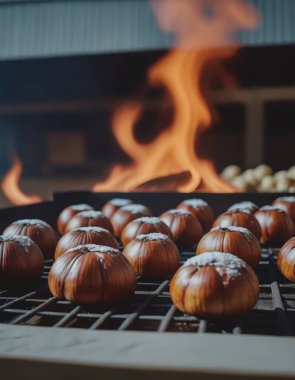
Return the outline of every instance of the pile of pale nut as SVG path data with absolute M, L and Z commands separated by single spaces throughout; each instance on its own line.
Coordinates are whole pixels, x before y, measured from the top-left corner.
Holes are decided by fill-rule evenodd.
M 288 170 L 282 170 L 275 172 L 273 170 L 270 166 L 263 164 L 252 169 L 248 169 L 244 171 L 238 166 L 234 165 L 230 165 L 225 168 L 220 175 L 224 179 L 229 182 L 234 186 L 244 191 L 273 192 L 286 192 L 295 193 L 295 166 L 290 167 Z

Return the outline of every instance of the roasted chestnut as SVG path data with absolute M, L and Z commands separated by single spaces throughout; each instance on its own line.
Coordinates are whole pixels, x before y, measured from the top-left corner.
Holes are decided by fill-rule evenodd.
M 203 234 L 203 230 L 201 225 L 197 218 L 193 216 L 190 212 L 184 210 L 176 209 L 171 209 L 161 215 L 160 218 L 170 229 L 172 233 L 173 239 L 177 246 L 181 249 L 193 249 L 197 245 Z
M 201 199 L 187 199 L 180 203 L 176 208 L 179 209 L 185 210 L 191 212 L 198 219 L 202 226 L 203 230 L 203 232 L 205 232 L 209 231 L 211 227 L 214 220 L 214 216 L 213 211 L 206 201 L 205 201 Z
M 53 264 L 49 273 L 48 281 L 50 290 L 54 296 L 76 303 L 89 304 L 98 303 L 109 304 L 129 298 L 134 293 L 136 286 L 136 274 L 133 268 L 127 259 L 116 249 L 104 246 L 91 244 L 77 246 L 69 250 L 60 256 Z
M 8 287 L 26 284 L 39 278 L 43 272 L 44 258 L 40 248 L 31 239 L 26 236 L 12 235 L 7 234 L 0 236 L 0 287 Z
M 66 227 L 65 232 L 66 233 L 74 229 L 81 227 L 93 226 L 100 227 L 107 229 L 109 232 L 114 233 L 112 225 L 110 221 L 102 212 L 98 211 L 90 210 L 92 211 L 83 211 L 77 214 L 72 218 L 71 218 Z
M 253 215 L 257 210 L 258 212 L 259 207 L 254 203 L 250 201 L 245 201 L 237 203 L 236 203 L 231 206 L 228 210 L 229 211 L 243 210 L 247 210 L 251 212 Z
M 70 219 L 75 215 L 82 211 L 87 211 L 94 210 L 92 209 L 94 208 L 87 204 L 79 204 L 75 205 L 71 205 L 65 208 L 60 214 L 57 221 L 57 226 L 58 230 L 61 235 L 65 233 L 66 226 Z
M 114 230 L 115 236 L 120 237 L 123 230 L 126 225 L 133 220 L 144 216 L 152 216 L 151 212 L 148 208 L 143 205 L 139 204 L 129 204 L 127 205 L 119 208 L 113 215 L 111 219 L 111 222 L 113 226 Z
M 133 202 L 129 199 L 121 198 L 114 198 L 106 203 L 102 208 L 101 211 L 109 218 L 111 218 L 113 215 L 119 208 L 132 203 Z
M 294 233 L 294 225 L 291 219 L 287 213 L 283 210 L 279 208 L 272 206 L 265 206 L 255 213 L 255 217 L 256 217 L 261 227 L 262 233 L 260 241 L 261 244 L 266 244 L 272 246 L 279 247 L 292 237 Z
M 280 197 L 276 199 L 273 203 L 273 206 L 277 207 L 275 208 L 280 208 L 282 209 L 289 215 L 295 225 L 295 197 L 293 196 L 286 196 L 284 197 Z
M 259 242 L 252 232 L 247 229 L 240 227 L 230 226 L 228 227 L 216 227 L 202 237 L 197 247 L 197 254 L 200 254 L 204 252 L 229 252 L 240 258 L 250 265 L 252 268 L 256 268 L 259 263 L 261 255 L 261 248 Z
M 45 259 L 49 259 L 53 258 L 58 239 L 57 233 L 53 229 L 49 224 L 41 220 L 37 219 L 21 219 L 23 220 L 18 220 L 9 225 L 3 232 L 4 235 L 20 235 L 27 236 L 37 244 L 41 250 L 43 254 Z
M 76 229 L 70 231 L 61 237 L 56 247 L 55 254 L 55 260 L 66 251 L 79 245 L 90 244 L 102 245 L 118 249 L 118 244 L 116 238 L 107 230 L 103 228 L 99 227 L 80 227 Z
M 259 284 L 257 276 L 251 267 L 238 257 L 228 253 L 214 252 L 203 253 L 188 260 L 175 274 L 172 279 L 170 286 L 170 292 L 171 298 L 176 307 L 185 313 L 196 315 L 202 318 L 215 319 L 238 316 L 248 312 L 254 307 L 257 301 L 259 293 Z
M 147 234 L 157 232 L 164 234 L 173 239 L 171 231 L 169 227 L 162 221 L 156 217 L 142 217 L 134 220 L 127 224 L 123 230 L 121 236 L 121 240 L 124 246 L 126 245 L 133 239 L 137 236 L 143 234 Z
M 148 278 L 161 278 L 173 273 L 176 271 L 179 265 L 180 255 L 178 249 L 173 241 L 168 236 L 161 233 L 152 233 L 148 234 L 143 234 L 137 236 L 127 244 L 123 251 L 123 255 L 127 258 L 137 273 Z
M 283 275 L 284 276 L 291 281 L 295 282 L 295 237 L 293 237 L 286 242 L 281 249 L 278 255 L 277 262 L 278 267 L 280 271 Z
M 242 227 L 246 228 L 254 234 L 258 240 L 260 240 L 261 234 L 261 229 L 260 225 L 254 215 L 250 211 L 238 209 L 234 211 L 228 211 L 222 214 L 217 218 L 213 224 L 213 228 L 216 227 L 227 227 L 231 226 Z

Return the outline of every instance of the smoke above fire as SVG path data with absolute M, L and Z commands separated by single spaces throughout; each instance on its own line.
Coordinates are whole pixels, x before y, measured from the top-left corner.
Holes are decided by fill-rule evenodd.
M 231 57 L 237 51 L 236 35 L 239 31 L 255 28 L 259 22 L 259 17 L 254 7 L 244 0 L 151 0 L 151 6 L 160 27 L 164 32 L 173 33 L 176 38 L 175 47 L 149 69 L 147 75 L 147 86 L 151 87 L 160 86 L 166 90 L 171 98 L 173 107 L 173 119 L 169 127 L 162 130 L 152 141 L 143 144 L 136 140 L 134 129 L 141 117 L 144 104 L 140 100 L 125 103 L 115 111 L 112 120 L 112 130 L 115 138 L 120 146 L 132 160 L 132 165 L 124 166 L 119 164 L 114 166 L 106 180 L 98 183 L 94 187 L 94 191 L 131 191 L 141 188 L 149 188 L 148 184 L 153 183 L 153 189 L 161 190 L 160 180 L 158 188 L 155 184 L 157 179 L 169 178 L 180 173 L 190 173 L 185 182 L 173 183 L 173 190 L 185 192 L 192 192 L 199 189 L 211 192 L 231 192 L 236 190 L 218 176 L 211 161 L 198 156 L 196 149 L 196 142 L 201 133 L 212 124 L 211 105 L 206 102 L 201 86 L 201 77 L 204 68 L 209 61 Z

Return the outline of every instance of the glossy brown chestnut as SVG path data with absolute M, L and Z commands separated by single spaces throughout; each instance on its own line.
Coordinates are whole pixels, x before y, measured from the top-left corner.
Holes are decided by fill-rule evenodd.
M 112 224 L 114 229 L 115 236 L 120 237 L 123 230 L 126 225 L 133 220 L 144 216 L 152 216 L 151 212 L 148 208 L 143 205 L 139 204 L 129 204 L 127 205 L 122 207 L 117 210 L 113 215 L 111 219 Z
M 137 236 L 143 234 L 155 233 L 156 232 L 164 234 L 173 239 L 171 231 L 169 227 L 162 221 L 156 217 L 142 217 L 134 220 L 127 224 L 123 230 L 121 236 L 121 240 L 124 246 L 126 245 L 133 239 Z
M 170 286 L 170 292 L 171 298 L 176 307 L 185 313 L 196 315 L 202 318 L 215 319 L 238 316 L 248 312 L 254 307 L 257 301 L 259 293 L 259 284 L 257 276 L 251 267 L 238 257 L 228 253 L 214 252 L 203 253 L 188 260 L 176 273 L 173 277 Z
M 255 203 L 254 203 L 250 201 L 244 201 L 242 202 L 236 203 L 229 207 L 228 211 L 244 210 L 248 210 L 249 211 L 253 214 L 260 209 L 259 208 Z
M 191 212 L 198 219 L 202 226 L 204 232 L 208 232 L 211 228 L 212 224 L 214 220 L 214 216 L 213 211 L 206 201 L 205 201 L 201 199 L 187 199 L 179 204 L 176 208 L 179 209 L 185 210 Z
M 147 278 L 163 278 L 170 274 L 175 273 L 179 266 L 180 256 L 177 246 L 175 244 L 168 236 L 161 233 L 151 233 L 137 236 L 127 244 L 123 251 L 123 255 L 127 258 L 137 273 Z
M 293 237 L 286 242 L 281 249 L 278 255 L 277 262 L 278 267 L 281 273 L 288 279 L 293 282 L 295 282 L 295 237 Z
M 79 245 L 91 244 L 102 245 L 118 249 L 118 244 L 116 238 L 107 230 L 103 228 L 99 227 L 80 227 L 76 229 L 70 231 L 61 237 L 56 247 L 55 254 L 55 260 L 66 251 Z
M 136 274 L 133 268 L 127 259 L 116 249 L 99 245 L 90 244 L 86 245 L 81 245 L 69 250 L 63 254 L 54 262 L 49 274 L 48 281 L 50 290 L 54 296 L 65 299 L 71 302 L 86 304 L 100 303 L 109 304 L 129 298 L 134 293 L 136 286 Z
M 57 233 L 53 229 L 49 224 L 41 220 L 37 219 L 23 219 L 14 222 L 5 229 L 3 233 L 5 235 L 20 235 L 27 236 L 37 244 L 41 250 L 43 254 L 45 259 L 49 259 L 53 258 L 58 239 Z
M 7 287 L 23 285 L 39 278 L 43 272 L 44 258 L 40 248 L 29 238 L 25 236 L 11 235 L 0 235 L 0 287 Z
M 197 245 L 203 234 L 203 230 L 201 225 L 197 218 L 193 216 L 190 212 L 184 210 L 176 209 L 171 209 L 161 215 L 160 218 L 170 229 L 172 233 L 174 241 L 179 248 L 184 249 L 192 249 Z
M 74 229 L 81 227 L 93 226 L 100 227 L 107 229 L 109 232 L 113 234 L 113 229 L 112 225 L 110 221 L 102 212 L 98 211 L 90 210 L 92 211 L 83 211 L 77 214 L 72 218 L 71 218 L 66 227 L 65 232 L 66 233 Z
M 291 219 L 287 213 L 282 209 L 271 206 L 265 206 L 255 213 L 255 217 L 256 217 L 261 227 L 262 233 L 260 241 L 261 244 L 265 244 L 276 247 L 279 247 L 284 244 L 287 240 L 291 238 L 294 233 L 294 225 Z
M 197 254 L 200 254 L 204 252 L 229 252 L 242 259 L 254 269 L 258 266 L 261 255 L 261 248 L 259 242 L 252 232 L 247 229 L 240 227 L 231 226 L 222 228 L 216 227 L 202 237 L 197 247 Z
M 92 209 L 94 208 L 87 204 L 79 204 L 75 205 L 71 205 L 65 208 L 60 214 L 57 221 L 57 226 L 58 230 L 61 235 L 65 233 L 66 226 L 70 219 L 75 215 L 82 211 L 87 211 L 94 210 Z
M 295 196 L 287 196 L 285 197 L 280 197 L 276 199 L 273 203 L 273 206 L 277 207 L 282 209 L 289 215 L 295 225 Z
M 110 220 L 113 215 L 119 208 L 127 205 L 132 203 L 133 202 L 129 199 L 121 198 L 114 198 L 106 203 L 102 208 L 101 210 Z
M 250 211 L 246 210 L 237 210 L 233 211 L 228 211 L 222 214 L 217 218 L 213 224 L 213 228 L 216 227 L 227 227 L 231 226 L 242 227 L 246 228 L 254 234 L 258 240 L 260 240 L 261 234 L 261 229 L 260 225 L 254 215 Z

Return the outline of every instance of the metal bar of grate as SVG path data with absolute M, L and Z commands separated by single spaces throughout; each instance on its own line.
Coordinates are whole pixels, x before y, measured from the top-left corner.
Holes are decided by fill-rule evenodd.
M 31 310 L 28 311 L 22 315 L 10 322 L 10 324 L 18 324 L 23 322 L 28 319 L 37 314 L 37 312 L 45 308 L 54 302 L 56 302 L 57 298 L 55 297 L 51 297 L 53 298 L 50 298 L 46 301 L 40 305 Z
M 69 313 L 64 316 L 61 320 L 56 323 L 53 327 L 62 327 L 64 326 L 74 318 L 76 318 L 75 317 L 81 309 L 81 306 L 77 306 Z
M 168 311 L 168 312 L 162 320 L 159 326 L 158 331 L 159 332 L 163 332 L 167 330 L 172 319 L 177 309 L 176 308 L 173 304 Z

